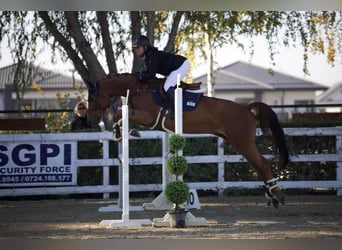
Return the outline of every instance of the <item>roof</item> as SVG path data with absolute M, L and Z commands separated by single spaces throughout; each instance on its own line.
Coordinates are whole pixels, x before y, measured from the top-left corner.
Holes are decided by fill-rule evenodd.
M 342 83 L 336 83 L 329 88 L 329 89 L 318 96 L 317 95 L 316 102 L 319 103 L 324 104 L 324 103 L 328 104 L 329 103 L 341 103 L 342 101 Z
M 313 82 L 298 78 L 275 71 L 272 74 L 265 68 L 239 61 L 223 67 L 214 71 L 215 87 L 215 91 L 222 91 L 227 90 L 232 91 L 261 90 L 259 91 L 278 90 L 326 90 L 328 87 Z M 197 82 L 207 82 L 207 75 L 201 75 L 193 80 Z
M 37 66 L 33 66 L 32 68 L 33 82 L 37 83 L 42 89 L 70 89 L 75 88 L 73 84 L 75 81 L 79 85 L 83 81 L 76 79 L 75 80 L 70 76 L 45 69 L 41 67 Z M 18 64 L 13 64 L 5 67 L 0 68 L 0 90 L 5 88 L 5 84 L 12 84 L 14 80 L 14 76 L 16 68 L 17 68 Z

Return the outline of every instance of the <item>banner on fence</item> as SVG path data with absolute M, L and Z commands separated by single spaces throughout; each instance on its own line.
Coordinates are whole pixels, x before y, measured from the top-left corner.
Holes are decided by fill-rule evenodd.
M 0 186 L 24 186 L 69 185 L 76 185 L 76 176 L 75 157 L 72 157 L 72 150 L 76 148 L 76 142 L 66 141 L 60 141 L 57 143 L 25 142 L 10 142 L 8 143 L 0 142 Z

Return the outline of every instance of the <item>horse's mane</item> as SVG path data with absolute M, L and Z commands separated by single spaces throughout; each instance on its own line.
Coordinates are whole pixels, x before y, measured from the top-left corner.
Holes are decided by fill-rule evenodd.
M 132 77 L 136 77 L 137 73 L 113 73 L 109 74 L 102 79 L 107 79 L 117 77 L 127 77 L 131 76 Z
M 127 73 L 116 73 L 108 74 L 105 78 L 104 76 L 103 80 L 107 80 L 112 78 L 123 77 L 135 77 L 133 78 L 137 79 L 137 74 L 139 73 L 129 73 L 125 72 Z M 159 83 L 166 80 L 164 79 L 166 78 L 158 78 L 156 77 L 147 81 L 146 82 L 146 83 L 151 84 L 155 84 Z M 138 80 L 137 81 L 138 83 Z

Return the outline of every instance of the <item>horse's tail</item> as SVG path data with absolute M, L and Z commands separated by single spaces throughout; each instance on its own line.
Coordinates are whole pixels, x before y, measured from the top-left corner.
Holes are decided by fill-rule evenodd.
M 284 132 L 280 124 L 277 116 L 273 110 L 267 104 L 259 102 L 255 102 L 248 105 L 249 108 L 254 115 L 256 119 L 260 121 L 260 127 L 264 135 L 270 139 L 277 149 L 279 156 L 279 163 L 281 168 L 284 168 L 288 164 L 289 160 L 289 155 Z

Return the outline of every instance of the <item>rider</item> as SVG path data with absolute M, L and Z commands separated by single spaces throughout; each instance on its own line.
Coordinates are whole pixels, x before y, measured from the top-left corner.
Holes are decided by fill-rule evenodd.
M 189 70 L 190 64 L 187 58 L 167 52 L 161 51 L 151 45 L 149 40 L 145 35 L 141 35 L 133 42 L 133 49 L 136 56 L 144 57 L 146 65 L 147 70 L 139 73 L 138 80 L 142 82 L 146 81 L 155 77 L 157 73 L 167 77 L 164 85 L 164 89 L 166 92 L 171 105 L 171 106 L 168 112 L 168 116 L 170 119 L 174 119 L 174 88 L 177 82 L 177 75 L 180 74 L 180 81 L 184 78 Z

